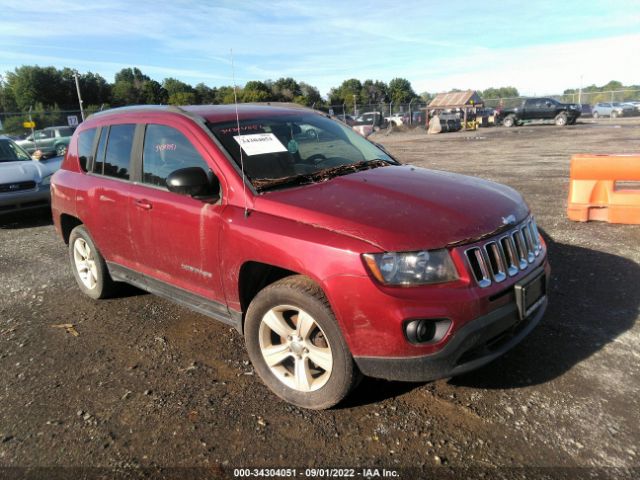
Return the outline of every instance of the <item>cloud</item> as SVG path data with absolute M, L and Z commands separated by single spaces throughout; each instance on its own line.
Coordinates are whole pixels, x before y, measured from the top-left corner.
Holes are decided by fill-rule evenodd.
M 347 78 L 390 80 L 395 77 L 409 78 L 416 91 L 435 91 L 453 88 L 513 85 L 525 92 L 553 91 L 575 86 L 582 74 L 586 83 L 605 83 L 612 78 L 634 82 L 638 78 L 637 63 L 629 60 L 630 45 L 637 45 L 638 13 L 627 6 L 569 0 L 514 5 L 488 0 L 473 10 L 462 4 L 445 4 L 411 0 L 396 6 L 380 0 L 362 4 L 331 0 L 319 3 L 273 0 L 267 5 L 257 0 L 221 0 L 214 2 L 127 0 L 80 2 L 76 0 L 6 0 L 0 23 L 0 69 L 10 70 L 25 63 L 35 62 L 93 70 L 110 79 L 122 67 L 136 66 L 157 80 L 170 76 L 192 83 L 205 82 L 215 86 L 231 83 L 230 52 L 233 48 L 237 83 L 290 76 L 318 87 L 323 94 Z

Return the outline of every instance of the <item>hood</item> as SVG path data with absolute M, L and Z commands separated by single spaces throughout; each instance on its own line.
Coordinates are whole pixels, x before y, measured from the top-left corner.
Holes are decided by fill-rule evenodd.
M 507 217 L 514 216 L 518 223 L 528 215 L 529 210 L 521 195 L 512 188 L 478 178 L 408 166 L 388 166 L 334 178 L 326 182 L 266 193 L 255 201 L 255 209 L 261 212 L 291 219 L 363 240 L 385 251 L 406 251 L 441 248 L 456 243 L 466 243 L 501 229 Z
M 43 178 L 52 174 L 60 167 L 61 159 L 52 159 L 46 162 L 34 161 L 26 161 L 0 162 L 0 183 L 13 183 L 29 181 L 33 181 L 40 182 Z

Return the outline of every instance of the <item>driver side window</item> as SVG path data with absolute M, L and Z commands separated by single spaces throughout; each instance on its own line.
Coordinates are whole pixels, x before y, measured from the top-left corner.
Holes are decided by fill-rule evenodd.
M 191 167 L 199 167 L 211 178 L 212 174 L 208 165 L 188 139 L 180 132 L 172 127 L 156 124 L 150 124 L 146 126 L 143 152 L 142 179 L 143 183 L 167 189 L 166 180 L 169 175 L 179 169 Z

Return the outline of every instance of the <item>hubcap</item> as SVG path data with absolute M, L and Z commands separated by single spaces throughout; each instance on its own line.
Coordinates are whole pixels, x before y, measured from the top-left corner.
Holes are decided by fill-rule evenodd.
M 325 334 L 313 318 L 306 312 L 300 308 L 287 305 L 280 305 L 271 309 L 263 316 L 259 329 L 259 344 L 262 355 L 271 372 L 284 384 L 291 389 L 303 392 L 311 392 L 319 389 L 327 383 L 331 374 L 333 363 L 332 351 Z
M 97 284 L 97 268 L 93 253 L 87 242 L 81 238 L 77 238 L 74 243 L 73 253 L 75 266 L 80 279 L 86 288 L 90 290 L 94 289 Z

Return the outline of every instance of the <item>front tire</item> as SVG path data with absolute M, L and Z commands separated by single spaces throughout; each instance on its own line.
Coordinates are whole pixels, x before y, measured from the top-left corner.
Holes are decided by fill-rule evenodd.
M 67 148 L 66 145 L 62 144 L 60 144 L 55 147 L 55 155 L 58 156 L 64 156 L 66 152 Z
M 360 375 L 325 296 L 320 287 L 311 280 L 302 276 L 291 276 L 271 284 L 257 294 L 248 308 L 244 328 L 247 351 L 256 371 L 266 385 L 278 396 L 291 404 L 310 409 L 324 409 L 332 407 L 346 397 L 359 380 Z
M 69 239 L 69 253 L 72 269 L 76 280 L 81 291 L 93 299 L 108 298 L 115 290 L 115 284 L 110 276 L 104 259 L 95 245 L 91 237 L 83 225 L 79 225 L 72 230 Z

